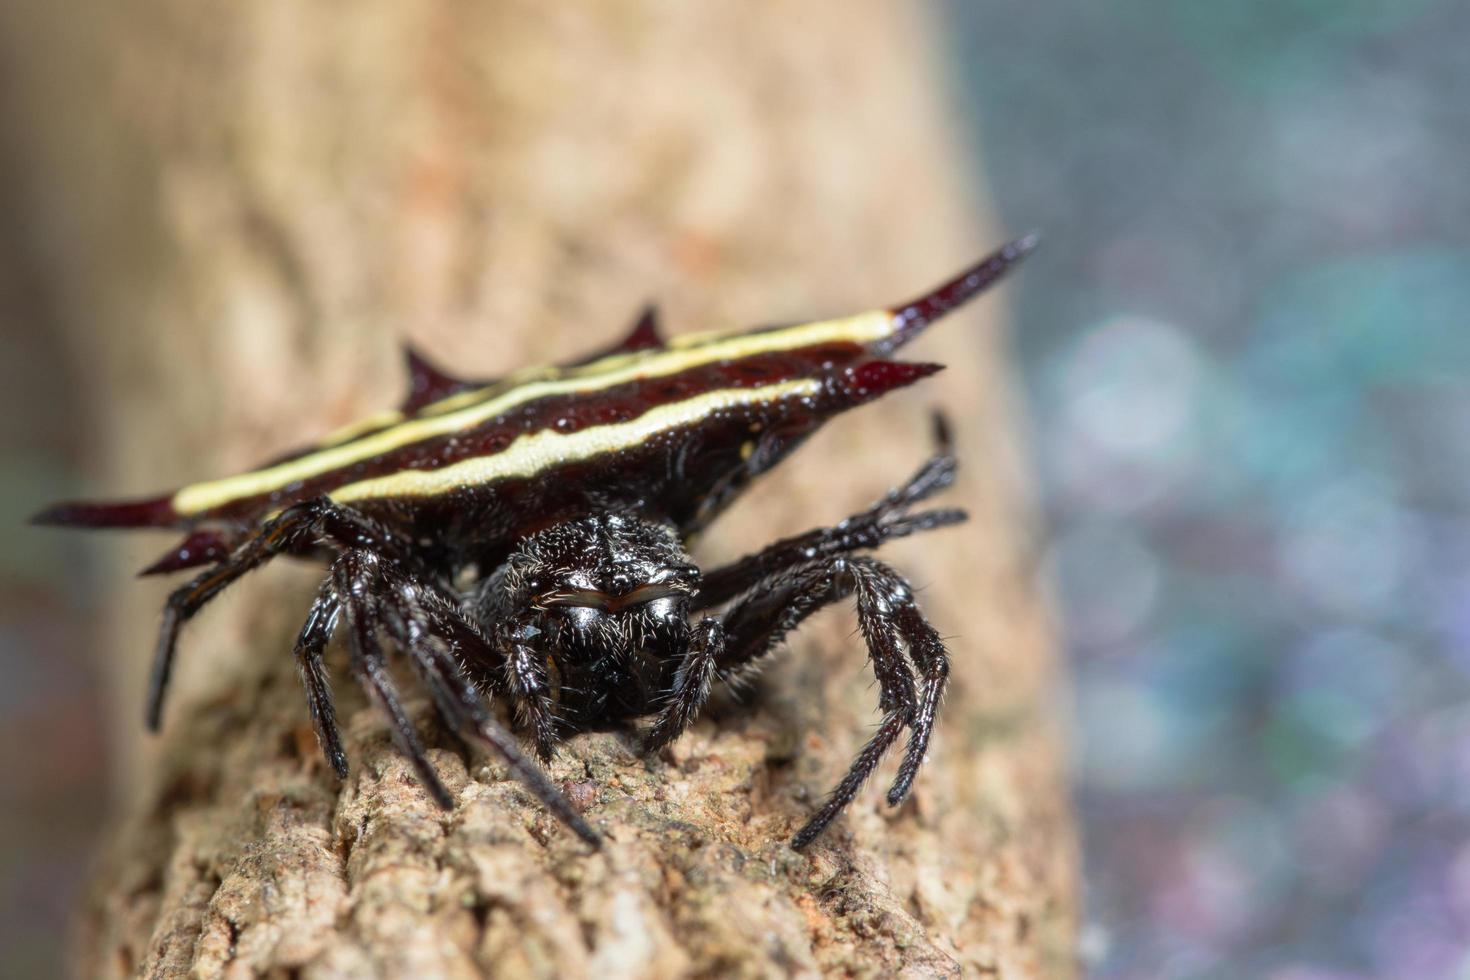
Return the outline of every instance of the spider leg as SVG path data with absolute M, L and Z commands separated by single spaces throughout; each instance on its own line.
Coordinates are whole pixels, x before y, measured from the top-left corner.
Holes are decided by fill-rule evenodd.
M 452 809 L 454 801 L 429 760 L 424 746 L 401 703 L 396 687 L 388 673 L 377 633 L 376 614 L 377 603 L 372 581 L 361 552 L 350 551 L 343 554 L 333 566 L 334 585 L 345 606 L 352 666 L 368 695 L 378 703 L 388 717 L 393 738 L 399 749 L 410 761 L 426 789 L 441 808 Z
M 962 509 L 946 508 L 910 513 L 911 507 L 954 483 L 957 462 L 952 453 L 948 425 L 943 416 L 936 413 L 934 422 L 937 450 L 904 485 L 891 491 L 865 511 L 851 516 L 832 527 L 816 529 L 775 543 L 758 552 L 706 573 L 692 604 L 697 609 L 708 609 L 724 604 L 778 571 L 818 559 L 875 548 L 890 540 L 963 522 L 968 516 Z
M 887 799 L 893 805 L 902 801 L 923 761 L 948 675 L 948 661 L 941 640 L 919 611 L 908 585 L 891 567 L 865 556 L 841 556 L 807 563 L 774 575 L 734 605 L 723 618 L 728 641 L 715 665 L 722 677 L 740 673 L 768 653 L 793 629 L 816 610 L 852 595 L 880 691 L 879 709 L 885 713 L 882 723 L 822 807 L 793 838 L 793 848 L 806 847 L 852 800 L 905 727 L 910 730 L 909 746 Z M 910 660 L 920 673 L 917 687 Z
M 306 552 L 323 540 L 344 547 L 364 548 L 416 565 L 410 545 L 400 537 L 353 510 L 321 497 L 294 505 L 263 525 L 259 533 L 240 544 L 225 558 L 173 592 L 166 602 L 149 680 L 145 714 L 147 728 L 156 731 L 160 725 L 164 698 L 170 678 L 179 634 L 183 625 L 227 586 L 280 554 Z
M 544 761 L 550 761 L 554 753 L 556 726 L 556 719 L 548 676 L 548 661 L 530 642 L 534 633 L 521 626 L 516 626 L 501 632 L 499 645 L 505 655 L 504 677 L 521 723 L 530 728 L 538 756 Z
M 795 850 L 801 850 L 808 846 L 857 795 L 863 785 L 880 764 L 882 759 L 904 728 L 905 722 L 902 710 L 893 710 L 886 713 L 876 732 L 863 747 L 843 778 L 831 792 L 823 805 L 792 838 L 791 845 Z
M 480 661 L 494 655 L 487 640 L 476 627 L 463 618 L 455 601 L 433 584 L 419 581 L 395 564 L 368 552 L 348 552 L 339 561 L 358 582 L 361 595 L 372 595 L 386 631 L 401 648 L 433 698 L 440 715 L 455 731 L 473 733 L 506 761 L 515 777 L 550 810 L 588 844 L 600 848 L 600 836 L 592 829 L 537 764 L 522 751 L 515 738 L 496 722 L 476 686 L 465 674 L 460 658 L 470 654 Z M 420 746 L 414 762 L 421 774 L 429 766 Z M 417 737 L 403 750 L 412 757 Z M 440 801 L 447 809 L 453 804 Z
M 696 627 L 689 648 L 676 671 L 670 698 L 646 736 L 644 742 L 644 752 L 656 751 L 679 737 L 698 714 L 708 696 L 718 660 L 725 643 L 724 627 L 720 620 L 712 617 L 703 619 Z
M 949 675 L 949 659 L 939 634 L 928 622 L 910 598 L 896 610 L 897 628 L 904 639 L 910 656 L 918 665 L 922 676 L 917 705 L 908 723 L 910 734 L 904 757 L 894 781 L 886 795 L 889 806 L 897 806 L 905 799 L 925 759 Z
M 342 603 L 330 577 L 322 586 L 295 643 L 293 652 L 303 684 L 307 692 L 309 710 L 320 746 L 330 766 L 339 778 L 346 779 L 349 769 L 336 718 L 333 698 L 323 662 L 323 652 L 342 613 Z

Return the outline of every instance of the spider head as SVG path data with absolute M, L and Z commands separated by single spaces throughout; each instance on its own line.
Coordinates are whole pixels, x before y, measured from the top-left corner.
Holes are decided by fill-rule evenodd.
M 699 572 L 673 530 L 660 524 L 615 514 L 594 516 L 553 525 L 527 538 L 510 561 L 511 583 L 522 607 L 537 611 L 544 630 L 551 633 L 559 650 L 573 659 L 630 664 L 640 660 L 665 661 L 682 653 L 687 643 L 689 599 L 698 587 Z

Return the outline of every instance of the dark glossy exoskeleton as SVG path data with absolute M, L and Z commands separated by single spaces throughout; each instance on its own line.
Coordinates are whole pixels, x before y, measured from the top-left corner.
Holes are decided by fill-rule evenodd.
M 963 511 L 913 508 L 952 482 L 955 464 L 941 423 L 938 452 L 906 483 L 861 513 L 703 573 L 685 545 L 757 476 L 778 463 L 829 418 L 938 371 L 938 365 L 897 362 L 890 355 L 934 320 L 983 291 L 1032 249 L 1030 238 L 1011 243 L 913 303 L 851 317 L 748 332 L 661 339 L 650 311 L 619 346 L 570 366 L 529 369 L 495 381 L 457 380 L 408 351 L 412 388 L 405 404 L 251 472 L 132 502 L 62 504 L 36 517 L 40 523 L 89 527 L 176 527 L 187 537 L 145 571 L 152 574 L 209 566 L 169 596 L 150 682 L 147 723 L 157 729 L 180 628 L 221 590 L 277 555 L 319 557 L 331 565 L 294 648 L 321 747 L 339 777 L 348 772 L 323 661 L 324 647 L 339 625 L 345 628 L 352 670 L 389 719 L 397 742 L 438 804 L 452 807 L 385 667 L 384 643 L 404 653 L 448 726 L 493 747 L 544 804 L 590 844 L 599 837 L 495 718 L 481 691 L 507 699 L 543 759 L 568 732 L 653 716 L 644 744 L 652 750 L 676 738 L 696 717 L 713 684 L 752 669 L 815 609 L 852 597 L 878 682 L 882 722 L 835 791 L 792 840 L 804 847 L 847 805 L 905 729 L 911 733 L 888 802 L 903 800 L 925 755 L 949 667 L 944 646 L 895 570 L 865 554 L 887 540 L 962 521 Z

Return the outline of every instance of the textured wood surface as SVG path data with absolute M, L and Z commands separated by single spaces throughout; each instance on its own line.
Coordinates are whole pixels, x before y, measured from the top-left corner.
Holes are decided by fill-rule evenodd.
M 51 275 L 92 412 L 99 488 L 139 494 L 241 467 L 395 400 L 403 387 L 394 340 L 408 335 L 446 364 L 480 374 L 587 350 L 614 338 L 644 299 L 660 300 L 672 332 L 846 313 L 909 297 L 1002 240 L 959 178 L 966 168 L 931 58 L 935 26 L 908 5 L 827 0 L 801 5 L 566 4 L 295 0 L 24 3 L 4 15 L 9 69 Z M 389 745 L 384 723 L 340 682 L 354 775 L 338 787 L 319 761 L 287 652 L 315 573 L 283 564 L 248 580 L 187 632 L 166 734 L 144 741 L 139 724 L 143 667 L 163 586 L 125 578 L 167 539 L 111 544 L 112 616 L 97 632 L 116 684 L 121 813 L 77 942 L 80 974 L 214 977 L 954 975 L 1021 977 L 1069 975 L 1075 899 L 1074 845 L 1051 706 L 1059 680 L 1043 608 L 1030 575 L 1029 526 L 1003 381 L 1002 294 L 938 327 L 912 355 L 951 365 L 937 379 L 843 418 L 766 481 L 700 544 L 706 562 L 733 556 L 772 537 L 843 517 L 906 475 L 926 453 L 927 408 L 941 403 L 954 415 L 965 471 L 953 500 L 972 510 L 973 523 L 885 553 L 912 576 L 956 663 L 937 741 L 911 803 L 889 812 L 872 786 L 823 840 L 799 856 L 783 843 L 843 770 L 876 719 L 875 699 L 849 610 L 822 613 L 740 702 L 725 698 L 664 758 L 640 759 L 625 733 L 584 735 L 569 742 L 551 771 L 611 840 L 589 855 L 488 758 L 436 735 L 435 760 L 461 804 L 452 815 L 437 811 Z

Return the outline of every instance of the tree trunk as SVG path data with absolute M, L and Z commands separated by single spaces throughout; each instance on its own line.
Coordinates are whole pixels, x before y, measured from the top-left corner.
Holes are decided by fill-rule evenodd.
M 644 299 L 658 299 L 671 332 L 811 318 L 883 305 L 925 288 L 999 241 L 959 179 L 964 164 L 934 66 L 933 23 L 883 0 L 688 5 L 631 0 L 600 4 L 139 0 L 31 1 L 0 15 L 33 185 L 27 194 L 93 418 L 98 489 L 138 494 L 240 468 L 395 401 L 404 387 L 395 341 L 408 336 L 443 362 L 480 375 L 583 353 L 614 338 Z M 910 803 L 891 812 L 873 787 L 805 854 L 785 843 L 870 733 L 877 701 L 849 610 L 824 614 L 796 636 L 749 696 L 720 699 L 664 758 L 640 758 L 626 732 L 574 737 L 550 770 L 610 840 L 593 854 L 533 802 L 495 760 L 439 734 L 433 757 L 461 805 L 440 813 L 390 745 L 384 721 L 339 681 L 353 775 L 339 786 L 319 760 L 288 651 L 318 570 L 281 564 L 245 582 L 187 632 L 165 735 L 140 737 L 141 684 L 162 586 L 124 577 L 168 541 L 127 539 L 108 554 L 114 613 L 97 636 L 116 683 L 118 767 L 127 791 L 78 939 L 82 976 L 336 976 L 1053 975 L 1070 974 L 1076 863 L 1051 702 L 1059 680 L 1043 609 L 1032 581 L 1024 488 L 1013 453 L 993 298 L 937 327 L 914 355 L 951 365 L 935 380 L 841 419 L 759 486 L 698 547 L 706 565 L 865 506 L 925 456 L 929 406 L 944 405 L 955 420 L 965 475 L 950 500 L 971 510 L 972 523 L 884 552 L 922 587 L 926 612 L 951 641 L 954 676 L 935 746 Z

